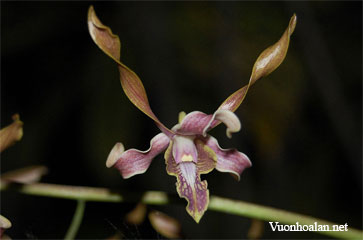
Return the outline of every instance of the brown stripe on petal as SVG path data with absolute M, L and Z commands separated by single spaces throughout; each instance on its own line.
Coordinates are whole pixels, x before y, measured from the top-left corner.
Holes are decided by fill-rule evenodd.
M 200 139 L 198 139 L 202 137 L 199 137 L 194 141 L 198 152 L 198 159 L 197 166 L 199 175 L 200 174 L 206 174 L 210 172 L 216 167 L 217 157 L 214 151 L 209 147 Z

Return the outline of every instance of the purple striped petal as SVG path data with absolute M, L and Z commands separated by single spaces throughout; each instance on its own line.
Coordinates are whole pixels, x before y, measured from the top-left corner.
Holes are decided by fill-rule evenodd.
M 160 133 L 151 140 L 149 149 L 145 151 L 142 151 L 134 149 L 130 149 L 124 152 L 124 148 L 121 143 L 117 143 L 112 150 L 107 159 L 106 164 L 107 167 L 111 167 L 113 166 L 119 170 L 121 174 L 124 179 L 129 178 L 135 175 L 144 173 L 150 165 L 154 157 L 166 149 L 170 141 L 170 140 L 164 133 Z
M 240 179 L 240 175 L 244 169 L 252 166 L 252 164 L 248 157 L 244 154 L 240 152 L 235 149 L 223 149 L 219 146 L 218 142 L 214 137 L 210 136 L 206 137 L 208 138 L 204 138 L 205 144 L 210 147 L 214 151 L 217 156 L 217 162 L 216 169 L 221 172 L 227 172 L 232 173 L 235 178 L 239 181 Z
M 176 131 L 178 134 L 187 135 L 201 135 L 206 136 L 206 132 L 217 126 L 219 122 L 223 122 L 227 127 L 226 133 L 229 138 L 231 138 L 231 133 L 237 132 L 240 130 L 241 126 L 240 122 L 237 116 L 232 112 L 228 110 L 221 109 L 216 111 L 213 115 L 208 115 L 202 112 L 196 111 L 190 113 L 186 115 L 183 119 L 181 123 L 174 126 L 172 130 Z
M 180 197 L 185 198 L 188 203 L 186 209 L 189 215 L 198 223 L 206 210 L 207 210 L 209 202 L 209 191 L 206 186 L 208 186 L 206 181 L 201 181 L 197 166 L 194 162 L 182 162 L 177 164 L 173 158 L 172 151 L 172 143 L 171 143 L 165 153 L 165 157 L 167 173 L 170 175 L 177 177 L 176 189 Z
M 186 115 L 181 122 L 181 123 L 174 126 L 172 130 L 176 131 L 178 134 L 187 135 L 203 135 L 205 127 L 209 124 L 213 116 L 214 115 L 208 115 L 202 112 L 198 111 L 193 111 Z

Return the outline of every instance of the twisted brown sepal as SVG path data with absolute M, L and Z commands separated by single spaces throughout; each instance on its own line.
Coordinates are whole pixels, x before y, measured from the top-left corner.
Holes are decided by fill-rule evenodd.
M 0 130 L 0 152 L 1 152 L 13 144 L 21 139 L 23 135 L 23 123 L 24 122 L 20 121 L 20 118 L 18 114 L 13 114 L 12 118 L 14 122 L 8 126 Z
M 139 109 L 152 119 L 157 125 L 166 135 L 171 137 L 175 134 L 162 124 L 152 111 L 149 103 L 145 89 L 141 81 L 135 72 L 134 72 L 122 63 L 121 64 L 120 58 L 121 44 L 118 36 L 112 33 L 111 29 L 103 24 L 101 22 L 96 15 L 93 6 L 90 6 L 88 13 L 88 26 L 89 32 L 92 38 L 96 44 L 101 50 L 115 61 L 118 65 L 119 70 L 120 74 L 120 79 L 122 87 L 125 93 L 131 102 Z
M 296 24 L 297 18 L 295 13 L 291 18 L 288 26 L 284 33 L 278 42 L 264 50 L 259 56 L 254 64 L 250 78 L 249 83 L 235 92 L 231 95 L 222 103 L 218 109 L 222 109 L 229 110 L 233 112 L 238 108 L 243 101 L 250 86 L 256 82 L 259 79 L 269 74 L 275 70 L 283 61 L 286 55 L 288 49 L 290 37 L 294 31 Z

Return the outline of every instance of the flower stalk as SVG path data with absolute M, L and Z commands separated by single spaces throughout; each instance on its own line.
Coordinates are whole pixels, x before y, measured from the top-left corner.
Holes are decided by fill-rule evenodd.
M 140 202 L 151 205 L 165 205 L 173 203 L 183 203 L 176 194 L 169 194 L 159 191 L 149 191 L 141 193 L 129 193 L 117 191 L 106 188 L 102 188 L 75 186 L 70 186 L 53 184 L 37 183 L 27 184 L 11 183 L 0 180 L 0 191 L 10 190 L 25 194 L 39 196 L 77 200 L 101 202 Z M 208 209 L 215 211 L 227 213 L 240 216 L 272 222 L 278 221 L 282 224 L 296 224 L 297 221 L 302 225 L 311 225 L 316 222 L 320 225 L 329 225 L 330 227 L 338 224 L 332 222 L 304 215 L 283 210 L 242 201 L 229 199 L 211 195 Z M 336 238 L 349 239 L 362 239 L 363 231 L 349 227 L 347 231 L 321 231 L 317 233 Z
M 71 223 L 69 229 L 68 229 L 64 239 L 67 240 L 71 240 L 75 239 L 76 236 L 79 228 L 82 222 L 85 209 L 86 202 L 83 200 L 78 200 L 77 203 L 76 209 Z

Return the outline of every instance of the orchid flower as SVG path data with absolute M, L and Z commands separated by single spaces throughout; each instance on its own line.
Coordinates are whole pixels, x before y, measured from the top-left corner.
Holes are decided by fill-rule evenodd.
M 126 179 L 146 171 L 155 157 L 165 151 L 166 172 L 170 175 L 175 176 L 177 180 L 176 187 L 179 196 L 186 199 L 188 203 L 186 209 L 198 224 L 208 207 L 209 199 L 209 192 L 206 179 L 202 181 L 200 175 L 210 173 L 213 169 L 233 174 L 238 181 L 243 170 L 251 166 L 251 162 L 245 154 L 234 149 L 222 149 L 215 138 L 206 133 L 222 122 L 227 126 L 226 135 L 231 139 L 231 134 L 239 131 L 241 127 L 240 121 L 234 112 L 242 102 L 249 88 L 254 82 L 275 70 L 283 61 L 287 52 L 290 36 L 293 32 L 296 24 L 296 16 L 293 15 L 286 30 L 279 41 L 261 53 L 254 65 L 250 79 L 248 84 L 235 92 L 226 99 L 213 114 L 208 114 L 198 111 L 194 111 L 188 114 L 181 112 L 179 116 L 179 123 L 169 130 L 155 115 L 151 109 L 143 84 L 137 75 L 120 61 L 121 44 L 118 36 L 113 34 L 110 28 L 102 24 L 96 15 L 93 7 L 91 6 L 88 13 L 88 26 L 91 37 L 101 50 L 117 63 L 120 74 L 120 79 L 123 90 L 131 102 L 154 121 L 161 132 L 151 139 L 150 148 L 145 151 L 133 149 L 125 150 L 122 143 L 117 143 L 110 153 L 106 162 L 107 167 L 114 167 L 119 170 L 122 177 Z

